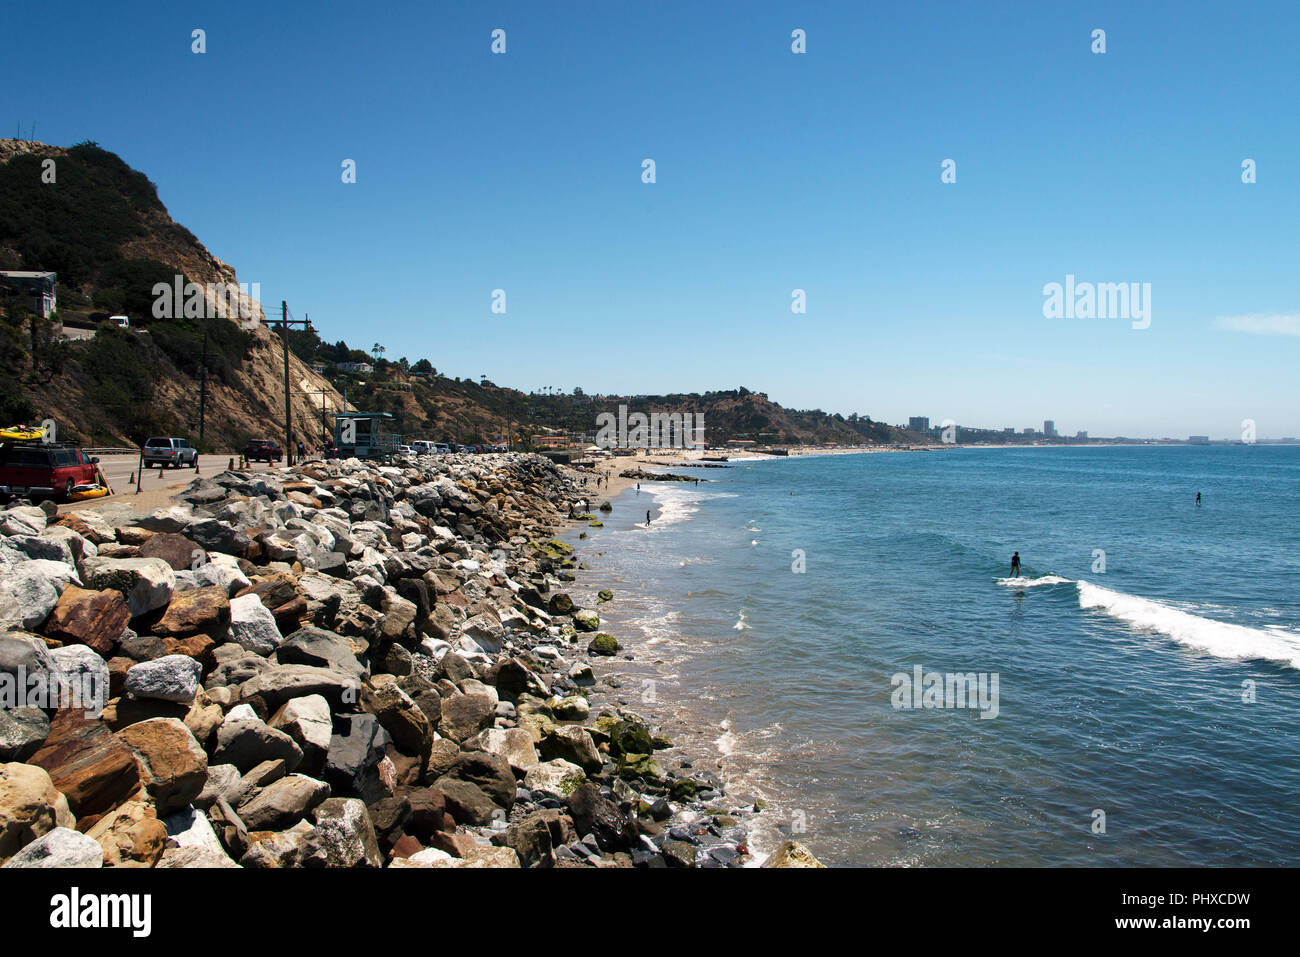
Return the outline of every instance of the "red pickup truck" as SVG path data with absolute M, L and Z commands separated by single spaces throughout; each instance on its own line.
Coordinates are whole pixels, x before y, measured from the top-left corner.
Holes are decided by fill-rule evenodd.
M 67 497 L 77 485 L 92 484 L 97 481 L 97 458 L 88 457 L 81 449 L 62 445 L 49 445 L 25 442 L 0 442 L 0 496 L 37 498 L 58 496 Z

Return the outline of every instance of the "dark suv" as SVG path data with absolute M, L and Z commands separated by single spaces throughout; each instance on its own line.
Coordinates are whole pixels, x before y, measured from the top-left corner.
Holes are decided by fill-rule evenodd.
M 242 454 L 249 462 L 264 461 L 268 463 L 281 461 L 283 454 L 282 450 L 274 440 L 250 440 L 244 449 Z
M 81 449 L 70 446 L 17 442 L 0 442 L 0 495 L 16 497 L 37 497 L 69 496 L 77 485 L 96 483 L 98 458 L 87 457 Z

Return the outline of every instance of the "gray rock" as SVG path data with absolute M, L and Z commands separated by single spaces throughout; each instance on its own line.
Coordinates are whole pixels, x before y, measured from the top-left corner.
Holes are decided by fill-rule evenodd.
M 37 637 L 20 632 L 0 633 L 0 675 L 8 676 L 6 682 L 16 695 L 21 687 L 28 695 L 37 684 L 44 686 L 52 704 L 59 687 L 59 670 L 46 645 Z M 45 707 L 44 701 L 31 701 L 32 706 Z M 11 704 L 22 704 L 19 699 Z
M 148 698 L 183 703 L 191 703 L 197 694 L 202 667 L 199 661 L 184 655 L 169 655 L 135 664 L 127 672 L 124 690 L 138 698 Z
M 512 823 L 503 837 L 501 843 L 515 850 L 519 858 L 521 866 L 525 868 L 548 868 L 554 866 L 553 845 L 551 831 L 543 812 L 534 812 L 521 820 Z
M 283 759 L 288 770 L 294 770 L 301 763 L 303 755 L 298 745 L 286 734 L 272 728 L 260 721 L 226 721 L 217 729 L 217 744 L 211 759 L 214 764 L 232 764 L 244 772 L 265 761 Z
M 374 829 L 365 805 L 356 798 L 330 798 L 317 807 L 313 815 L 315 826 L 307 838 L 307 852 L 304 864 L 310 867 L 382 867 L 383 863 Z
M 516 773 L 524 773 L 530 768 L 538 764 L 540 760 L 531 736 L 526 730 L 519 728 L 502 729 L 498 728 L 489 728 L 464 742 L 463 748 L 491 752 L 505 758 Z
M 238 814 L 250 831 L 272 830 L 277 831 L 285 830 L 295 824 L 330 795 L 330 789 L 327 783 L 299 774 L 293 774 L 264 787 L 238 808 Z
M 446 737 L 458 742 L 462 742 L 488 728 L 492 725 L 495 714 L 495 704 L 490 697 L 479 695 L 459 695 L 451 698 L 445 698 L 441 701 L 439 732 Z
M 75 566 L 76 561 L 69 543 L 59 537 L 45 534 L 39 536 L 13 536 L 8 541 L 9 546 L 24 554 L 29 559 L 48 560 L 68 566 Z M 69 529 L 65 531 L 77 534 Z
M 208 817 L 203 810 L 192 807 L 186 807 L 166 816 L 162 819 L 169 838 L 181 847 L 193 847 L 202 848 L 224 855 L 225 851 Z
M 347 638 L 313 627 L 304 627 L 284 638 L 275 652 L 275 659 L 283 664 L 294 664 L 330 668 L 357 679 L 362 677 L 366 670 L 357 658 L 351 643 Z
M 577 765 L 587 772 L 599 771 L 602 765 L 601 759 L 591 735 L 586 729 L 575 725 L 559 726 L 544 737 L 539 749 L 543 758 L 549 760 L 559 758 Z
M 233 596 L 244 589 L 250 587 L 251 582 L 237 566 L 216 559 L 228 557 L 218 555 L 192 572 L 197 587 L 202 587 L 215 585 L 224 588 L 228 596 Z
M 208 776 L 203 790 L 194 800 L 194 806 L 206 810 L 220 799 L 229 802 L 239 794 L 242 778 L 238 768 L 230 764 L 211 764 L 208 769 Z
M 0 629 L 38 629 L 50 615 L 58 601 L 59 592 L 46 577 L 38 573 L 30 561 L 8 567 L 0 584 Z
M 56 827 L 22 849 L 4 864 L 3 868 L 99 868 L 103 866 L 104 854 L 103 849 L 97 841 L 68 827 Z
M 449 770 L 434 783 L 441 789 L 445 783 L 451 780 L 468 781 L 478 786 L 499 806 L 508 809 L 513 805 L 516 791 L 515 779 L 509 763 L 499 755 L 488 752 L 467 751 L 462 753 Z
M 309 773 L 320 772 L 328 753 L 333 735 L 333 725 L 329 703 L 321 695 L 309 695 L 287 701 L 269 721 L 270 727 L 284 732 L 298 744 L 303 753 L 302 770 Z
M 59 673 L 61 684 L 68 696 L 75 692 L 76 706 L 97 717 L 110 697 L 110 678 L 107 663 L 92 649 L 85 645 L 69 645 L 49 651 Z M 68 697 L 70 703 L 74 698 Z
M 581 767 L 561 759 L 556 759 L 540 763 L 532 768 L 525 774 L 524 784 L 530 791 L 539 792 L 555 798 L 566 798 L 586 781 L 586 776 Z
M 272 612 L 265 606 L 257 595 L 249 594 L 232 599 L 230 603 L 231 611 L 230 639 L 246 649 L 260 655 L 267 656 L 276 651 L 283 639 Z
M 48 519 L 44 511 L 37 506 L 14 506 L 0 513 L 0 534 L 7 536 L 34 535 L 40 534 L 46 528 Z
M 187 869 L 197 868 L 201 869 L 236 868 L 240 866 L 223 852 L 219 852 L 205 846 L 192 845 L 184 847 L 170 847 L 165 850 L 156 867 L 160 869 L 182 868 Z
M 244 700 L 259 696 L 270 709 L 277 709 L 288 700 L 315 694 L 325 697 L 333 709 L 342 710 L 344 705 L 353 705 L 359 700 L 360 687 L 356 680 L 335 670 L 301 665 L 271 665 L 254 677 L 240 684 L 237 696 Z
M 161 558 L 94 558 L 83 563 L 85 587 L 98 590 L 117 589 L 126 599 L 132 618 L 166 606 L 174 593 L 175 573 L 169 564 Z
M 444 777 L 438 779 L 436 786 L 445 798 L 447 812 L 460 824 L 476 826 L 486 826 L 498 820 L 504 821 L 505 813 L 484 790 L 472 782 Z
M 49 734 L 50 726 L 49 719 L 41 709 L 34 707 L 0 708 L 0 763 L 24 761 L 38 750 Z
M 254 654 L 231 641 L 217 647 L 214 652 L 217 663 L 205 681 L 205 686 L 209 688 L 230 686 L 236 687 L 273 667 L 273 663 L 264 657 Z
M 388 736 L 374 715 L 358 714 L 339 718 L 339 732 L 331 738 L 323 775 L 335 796 L 358 796 L 370 803 L 387 795 L 387 789 L 380 779 L 378 767 L 385 756 L 389 741 Z

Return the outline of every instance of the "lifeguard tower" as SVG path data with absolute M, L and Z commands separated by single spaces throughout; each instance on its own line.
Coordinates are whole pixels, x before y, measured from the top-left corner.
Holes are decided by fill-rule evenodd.
M 392 422 L 392 414 L 377 412 L 341 412 L 335 415 L 334 428 L 334 441 L 339 457 L 389 461 L 395 455 L 403 440 L 401 435 L 384 431 L 385 421 Z

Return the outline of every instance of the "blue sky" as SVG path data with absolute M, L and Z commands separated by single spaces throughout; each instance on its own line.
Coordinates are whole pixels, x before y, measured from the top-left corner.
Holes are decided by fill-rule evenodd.
M 992 427 L 1039 425 L 1049 417 L 1066 433 L 1236 436 L 1251 417 L 1261 437 L 1300 435 L 1296 374 L 1300 335 L 1299 5 L 1292 3 L 773 3 L 581 2 L 353 4 L 10 2 L 0 11 L 0 136 L 36 125 L 35 139 L 65 145 L 91 138 L 151 176 L 170 211 L 247 282 L 260 282 L 264 303 L 309 315 L 327 339 L 386 346 L 388 357 L 429 358 L 440 371 L 519 387 L 635 393 L 751 387 L 784 404 L 904 421 L 909 414 Z M 1042 286 L 1070 274 L 1082 281 L 1151 283 L 1151 328 L 1135 331 L 1125 319 L 1045 319 Z M 506 290 L 506 315 L 490 312 L 492 289 Z M 506 30 L 506 54 L 490 53 L 492 29 Z M 806 289 L 807 314 L 790 312 L 793 289 Z M 207 53 L 191 53 L 192 29 L 206 30 Z M 806 30 L 807 54 L 791 53 L 793 29 Z M 1256 160 L 1258 182 L 1240 182 L 1244 158 Z M 342 160 L 356 160 L 357 183 L 341 183 Z M 641 182 L 643 158 L 656 161 L 657 183 Z M 957 183 L 940 182 L 942 161 L 956 161 Z M 1106 30 L 1106 53 L 1090 52 L 1096 28 Z

